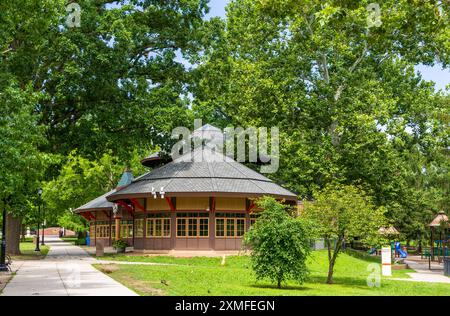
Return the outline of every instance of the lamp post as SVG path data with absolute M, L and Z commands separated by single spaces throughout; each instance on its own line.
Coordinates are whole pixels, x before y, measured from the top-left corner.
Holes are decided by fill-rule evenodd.
M 3 213 L 2 222 L 2 238 L 1 242 L 0 261 L 0 271 L 8 271 L 8 267 L 6 265 L 6 201 L 3 206 L 3 210 L 2 215 Z
M 38 220 L 37 231 L 37 235 L 36 246 L 35 251 L 40 251 L 39 244 L 39 239 L 40 221 L 40 204 L 41 200 L 42 190 L 40 187 L 38 190 Z
M 45 234 L 46 221 L 45 218 L 45 211 L 44 204 L 42 201 L 42 206 L 43 218 L 43 222 L 42 222 L 43 224 L 42 239 L 41 245 L 44 246 L 45 244 L 44 240 Z

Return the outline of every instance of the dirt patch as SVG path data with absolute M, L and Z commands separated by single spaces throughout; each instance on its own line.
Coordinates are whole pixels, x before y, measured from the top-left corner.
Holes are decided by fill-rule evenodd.
M 406 264 L 395 264 L 391 266 L 392 270 L 400 270 L 409 269 L 409 266 Z
M 115 264 L 101 264 L 103 265 L 98 265 L 99 270 L 104 273 L 106 274 L 110 274 L 119 270 L 119 267 Z
M 163 296 L 167 294 L 162 290 L 157 288 L 152 287 L 152 282 L 147 282 L 140 280 L 135 279 L 129 276 L 121 276 L 118 278 L 118 282 L 119 281 L 128 287 L 134 290 L 140 294 L 146 296 Z
M 0 272 L 0 292 L 1 294 L 3 290 L 9 281 L 12 279 L 13 275 L 12 273 L 8 272 Z
M 97 269 L 106 274 L 127 287 L 135 291 L 141 295 L 148 296 L 162 296 L 166 295 L 166 292 L 153 286 L 157 284 L 162 284 L 169 287 L 168 281 L 162 280 L 159 282 L 152 282 L 139 280 L 132 277 L 125 272 L 121 270 L 118 264 L 97 264 L 99 265 L 94 265 Z

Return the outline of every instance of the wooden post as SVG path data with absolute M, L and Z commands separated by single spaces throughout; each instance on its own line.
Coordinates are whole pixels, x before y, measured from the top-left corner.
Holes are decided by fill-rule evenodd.
M 146 249 L 147 231 L 147 198 L 144 198 L 144 215 L 143 232 L 143 249 Z
M 94 219 L 94 240 L 96 246 L 97 244 L 97 221 L 95 217 Z
M 132 218 L 132 245 L 134 248 L 135 238 L 135 214 L 133 211 Z
M 112 244 L 112 225 L 113 213 L 111 209 L 109 217 L 109 245 L 111 248 Z
M 215 205 L 216 201 L 215 197 L 210 197 L 210 203 L 209 209 L 210 207 L 209 216 L 209 246 L 211 250 L 215 249 L 215 229 L 216 231 L 215 224 Z
M 119 217 L 115 217 L 115 239 L 116 241 L 120 239 L 120 224 L 121 218 Z

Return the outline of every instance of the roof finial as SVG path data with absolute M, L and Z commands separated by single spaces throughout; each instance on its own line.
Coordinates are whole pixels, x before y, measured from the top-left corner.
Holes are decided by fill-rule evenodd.
M 132 182 L 134 178 L 130 168 L 128 167 L 130 166 L 126 166 L 126 167 L 116 188 L 116 190 L 120 190 L 127 186 Z

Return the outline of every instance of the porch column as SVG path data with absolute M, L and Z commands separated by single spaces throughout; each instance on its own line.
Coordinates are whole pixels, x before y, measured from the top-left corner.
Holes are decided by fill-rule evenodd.
M 215 197 L 210 197 L 209 202 L 210 206 L 209 217 L 209 242 L 210 248 L 214 250 L 215 248 L 215 229 L 216 231 L 215 224 Z
M 95 215 L 94 222 L 95 220 L 94 225 L 94 242 L 97 247 L 97 221 L 96 212 L 94 212 Z
M 120 226 L 121 218 L 119 217 L 115 217 L 115 239 L 116 241 L 120 239 Z
M 112 209 L 109 214 L 109 246 L 112 246 L 112 228 L 113 214 Z

